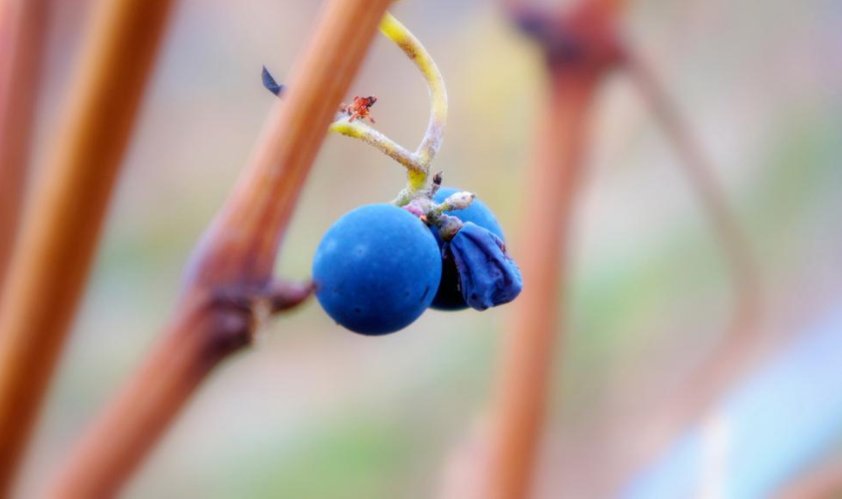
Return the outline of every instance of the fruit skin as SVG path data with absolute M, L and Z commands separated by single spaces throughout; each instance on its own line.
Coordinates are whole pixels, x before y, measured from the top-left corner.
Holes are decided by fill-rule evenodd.
M 459 271 L 462 296 L 470 307 L 480 311 L 512 301 L 519 295 L 522 289 L 522 277 L 518 265 L 507 255 L 503 241 L 490 231 L 471 222 L 466 222 L 450 241 L 446 244 L 447 254 L 452 256 Z
M 341 217 L 327 231 L 317 249 L 313 260 L 312 275 L 317 288 L 316 297 L 326 313 L 338 323 L 351 331 L 368 335 L 382 335 L 402 329 L 417 319 L 430 305 L 441 278 L 441 256 L 435 238 L 426 225 L 409 212 L 390 204 L 373 204 L 359 207 Z
M 459 288 L 459 274 L 452 255 L 442 253 L 443 264 L 441 281 L 431 306 L 435 309 L 447 311 L 454 311 L 469 308 Z M 469 207 L 465 209 L 446 212 L 446 214 L 456 217 L 465 222 L 471 222 L 490 231 L 505 242 L 505 238 L 502 229 L 492 211 L 479 199 L 475 198 Z M 462 190 L 452 187 L 441 187 L 433 198 L 435 202 L 440 203 L 453 194 Z M 436 229 L 432 229 L 441 248 L 443 243 L 438 236 Z

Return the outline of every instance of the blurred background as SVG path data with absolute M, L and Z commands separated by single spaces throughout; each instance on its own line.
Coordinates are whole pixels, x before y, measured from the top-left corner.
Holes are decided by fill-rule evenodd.
M 265 330 L 254 347 L 233 357 L 211 376 L 130 485 L 126 497 L 183 497 L 424 498 L 436 495 L 449 458 L 488 409 L 507 307 L 483 312 L 429 312 L 403 332 L 380 338 L 361 337 L 337 327 L 312 300 Z M 668 143 L 625 75 L 609 77 L 598 98 L 584 191 L 575 223 L 567 339 L 557 346 L 552 403 L 538 471 L 537 497 L 612 497 L 642 468 L 640 435 L 623 423 L 628 414 L 660 407 L 722 339 L 734 299 L 722 253 Z M 831 0 L 689 0 L 632 2 L 623 23 L 629 36 L 677 100 L 710 157 L 753 247 L 762 276 L 764 306 L 758 363 L 773 362 L 842 308 L 842 167 L 842 5 Z M 264 63 L 282 82 L 307 38 L 320 2 L 284 0 L 255 0 L 246 4 L 217 0 L 181 0 L 173 20 L 130 149 L 91 282 L 29 457 L 21 493 L 30 497 L 87 422 L 148 350 L 172 309 L 188 254 L 244 165 L 274 97 L 261 87 L 260 70 Z M 529 193 L 522 189 L 543 82 L 540 54 L 508 25 L 494 2 L 417 0 L 400 2 L 393 11 L 429 48 L 447 80 L 451 106 L 445 145 L 433 168 L 444 170 L 445 184 L 472 190 L 497 212 L 516 257 L 519 211 Z M 321 152 L 284 243 L 279 274 L 306 280 L 319 238 L 336 218 L 360 204 L 390 200 L 403 187 L 403 170 L 367 145 L 332 135 Z M 424 81 L 399 50 L 379 37 L 349 95 L 377 95 L 377 127 L 413 149 L 426 125 L 428 105 Z M 56 2 L 36 145 L 36 164 L 43 158 L 59 112 L 92 1 Z M 806 452 L 798 466 L 813 466 L 835 451 L 842 421 L 827 422 L 822 451 Z M 814 378 L 821 399 L 842 391 L 842 379 Z M 829 342 L 842 355 L 842 327 L 836 322 Z M 776 477 L 781 487 L 797 475 L 791 466 Z

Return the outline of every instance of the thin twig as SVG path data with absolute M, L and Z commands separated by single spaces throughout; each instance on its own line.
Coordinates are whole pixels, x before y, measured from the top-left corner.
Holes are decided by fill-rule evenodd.
M 425 167 L 420 163 L 420 159 L 417 154 L 409 151 L 383 133 L 365 123 L 362 119 L 354 120 L 345 108 L 336 113 L 335 119 L 329 128 L 330 131 L 352 138 L 360 140 L 372 146 L 393 159 L 399 164 L 415 175 L 423 175 L 426 171 Z M 278 97 L 282 96 L 285 86 L 278 83 L 264 65 L 262 75 L 264 87 Z
M 68 327 L 82 292 L 110 195 L 159 41 L 170 4 L 168 0 L 118 0 L 99 3 L 94 28 L 84 45 L 83 58 L 73 85 L 53 153 L 35 190 L 14 254 L 0 309 L 0 467 L 0 497 L 7 494 L 49 380 L 61 350 Z
M 443 143 L 443 134 L 446 123 L 448 103 L 445 83 L 440 71 L 431 56 L 421 42 L 401 23 L 393 15 L 386 13 L 380 23 L 380 32 L 394 43 L 414 62 L 425 78 L 430 96 L 430 115 L 427 128 L 420 144 L 415 152 L 411 152 L 384 134 L 360 120 L 354 121 L 345 110 L 339 112 L 330 127 L 330 131 L 352 138 L 361 140 L 392 158 L 408 170 L 408 192 L 398 198 L 404 202 L 411 198 L 414 193 L 426 187 L 431 163 Z M 280 97 L 286 87 L 279 84 L 264 66 L 262 75 L 264 87 Z
M 756 315 L 758 292 L 758 276 L 754 258 L 736 216 L 732 212 L 723 189 L 719 184 L 712 163 L 690 130 L 686 120 L 680 113 L 676 104 L 650 68 L 632 51 L 626 48 L 624 52 L 624 66 L 639 92 L 649 106 L 681 159 L 680 163 L 707 214 L 729 265 L 739 303 L 736 309 L 752 311 L 751 316 Z M 753 329 L 745 329 L 742 334 L 752 334 Z
M 233 192 L 200 243 L 189 264 L 183 296 L 161 340 L 82 439 L 50 485 L 50 492 L 65 497 L 104 497 L 114 495 L 187 401 L 209 371 L 232 353 L 249 344 L 260 320 L 273 311 L 265 309 L 267 303 L 295 304 L 306 297 L 311 288 L 292 288 L 274 285 L 272 274 L 279 246 L 299 194 L 334 114 L 358 69 L 379 22 L 392 0 L 330 0 L 294 72 L 285 97 L 276 103 L 250 161 Z
M 425 167 L 421 164 L 417 155 L 409 151 L 381 132 L 366 124 L 359 121 L 350 122 L 345 118 L 341 118 L 333 123 L 330 127 L 331 131 L 353 138 L 361 140 L 392 158 L 411 172 L 418 175 L 422 175 L 426 173 Z
M 0 3 L 0 180 L 0 261 L 0 300 L 2 300 L 2 288 L 18 227 L 25 189 L 34 119 L 46 35 L 47 13 L 51 3 L 47 0 L 5 0 Z
M 332 124 L 331 130 L 350 137 L 360 139 L 388 155 L 407 168 L 408 178 L 407 191 L 397 198 L 399 203 L 404 203 L 416 192 L 426 187 L 429 176 L 430 164 L 441 147 L 447 117 L 448 103 L 446 89 L 443 77 L 432 57 L 423 45 L 407 28 L 391 15 L 387 13 L 380 22 L 380 32 L 396 44 L 414 62 L 425 78 L 430 96 L 430 116 L 423 139 L 415 152 L 411 153 L 382 133 L 369 126 L 359 122 L 351 122 L 343 115 Z
M 679 157 L 679 162 L 709 219 L 726 261 L 734 290 L 735 302 L 730 320 L 724 335 L 709 357 L 680 390 L 679 394 L 671 399 L 670 405 L 655 415 L 648 416 L 665 436 L 679 430 L 693 418 L 699 417 L 730 382 L 747 368 L 759 334 L 758 322 L 761 314 L 761 291 L 756 263 L 746 237 L 728 203 L 726 194 L 716 178 L 714 167 L 695 137 L 678 107 L 654 73 L 633 51 L 626 47 L 624 51 L 624 66 L 638 91 L 655 116 Z
M 419 40 L 396 19 L 392 16 L 387 14 L 381 24 L 381 32 L 399 46 L 416 65 L 424 76 L 430 93 L 431 105 L 431 112 L 427 128 L 423 139 L 416 152 L 420 158 L 420 162 L 428 169 L 431 162 L 442 145 L 443 133 L 447 118 L 448 103 L 446 89 L 443 78 L 436 64 Z
M 365 142 L 396 161 L 407 170 L 408 185 L 406 191 L 399 196 L 397 202 L 402 205 L 409 201 L 415 193 L 427 186 L 427 181 L 430 174 L 430 166 L 444 139 L 444 128 L 447 121 L 447 92 L 441 72 L 430 54 L 418 38 L 388 12 L 380 22 L 380 32 L 399 47 L 419 69 L 424 77 L 430 94 L 430 117 L 423 139 L 415 152 L 411 152 L 375 128 L 366 124 L 361 120 L 354 120 L 345 109 L 337 113 L 329 130 Z M 264 66 L 263 71 L 263 86 L 279 97 L 284 93 L 285 85 L 280 85 Z

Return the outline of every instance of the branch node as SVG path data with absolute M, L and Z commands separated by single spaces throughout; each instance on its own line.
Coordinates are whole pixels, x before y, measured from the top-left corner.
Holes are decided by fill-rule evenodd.
M 304 302 L 316 289 L 314 281 L 298 282 L 294 282 L 278 280 L 273 282 L 267 287 L 266 296 L 270 305 L 271 313 L 276 314 L 293 308 Z
M 313 293 L 315 287 L 311 280 L 303 283 L 280 280 L 274 280 L 262 288 L 234 286 L 218 290 L 214 293 L 205 305 L 205 311 L 212 316 L 215 326 L 211 328 L 212 336 L 208 344 L 212 350 L 219 353 L 229 353 L 252 343 L 257 330 L 272 316 L 295 307 L 303 302 Z
M 585 2 L 576 9 L 560 14 L 536 7 L 519 7 L 510 10 L 509 16 L 520 31 L 535 40 L 542 49 L 548 66 L 555 69 L 574 68 L 600 70 L 616 66 L 622 59 L 623 45 L 617 34 L 617 28 L 601 7 Z

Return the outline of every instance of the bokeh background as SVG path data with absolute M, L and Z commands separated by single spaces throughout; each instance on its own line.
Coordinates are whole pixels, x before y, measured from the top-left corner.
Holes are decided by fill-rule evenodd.
M 428 313 L 403 332 L 382 338 L 361 337 L 338 328 L 313 300 L 265 330 L 254 347 L 232 358 L 211 376 L 128 488 L 127 497 L 179 497 L 424 498 L 436 495 L 451 455 L 487 411 L 507 307 L 484 312 Z M 600 497 L 613 495 L 628 477 L 640 435 L 605 431 L 622 421 L 630 407 L 659 409 L 658 401 L 681 384 L 721 339 L 734 299 L 721 251 L 668 143 L 625 75 L 609 77 L 598 98 L 585 187 L 575 222 L 568 338 L 557 346 L 553 395 L 538 475 L 538 497 Z M 148 350 L 171 311 L 188 253 L 242 169 L 274 97 L 260 86 L 260 68 L 264 63 L 283 81 L 313 22 L 320 2 L 284 0 L 184 0 L 179 3 L 132 142 L 91 282 L 29 457 L 20 495 L 31 496 L 86 424 Z M 632 1 L 624 22 L 629 36 L 678 101 L 710 157 L 751 242 L 762 272 L 765 310 L 760 350 L 775 356 L 822 317 L 842 307 L 842 167 L 842 7 L 832 0 L 687 0 Z M 445 172 L 445 183 L 474 191 L 497 212 L 516 256 L 524 172 L 529 160 L 533 119 L 541 102 L 542 69 L 538 52 L 507 25 L 493 1 L 412 0 L 398 3 L 393 11 L 428 46 L 447 80 L 451 107 L 445 145 L 434 167 Z M 403 170 L 366 145 L 333 135 L 322 150 L 285 239 L 278 273 L 305 280 L 320 236 L 337 217 L 360 204 L 390 200 L 403 185 Z M 381 38 L 376 41 L 350 95 L 377 95 L 377 127 L 413 148 L 426 125 L 428 103 L 423 80 L 400 51 Z M 36 159 L 43 158 L 57 119 L 92 1 L 56 2 L 39 122 Z

